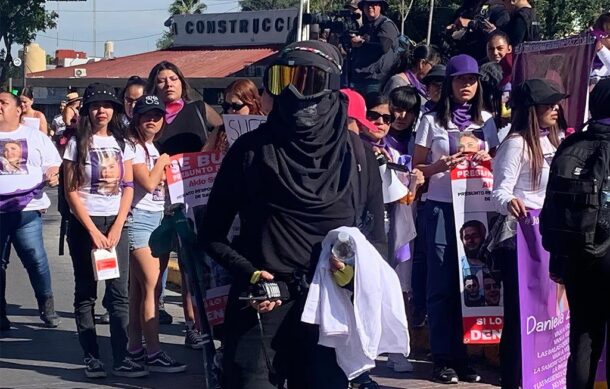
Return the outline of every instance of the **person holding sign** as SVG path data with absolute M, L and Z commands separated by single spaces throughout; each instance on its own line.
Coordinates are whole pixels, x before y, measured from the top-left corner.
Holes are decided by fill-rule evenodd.
M 63 164 L 66 196 L 71 212 L 67 237 L 74 270 L 75 288 L 74 304 L 76 324 L 80 343 L 84 353 L 85 375 L 90 378 L 106 377 L 106 372 L 101 361 L 95 327 L 94 308 L 97 297 L 97 285 L 92 264 L 92 249 L 115 249 L 120 277 L 106 280 L 106 287 L 103 304 L 110 314 L 110 329 L 113 359 L 112 373 L 117 376 L 138 377 L 148 375 L 148 371 L 141 365 L 127 358 L 127 329 L 129 317 L 128 287 L 129 253 L 127 234 L 124 226 L 133 200 L 133 183 L 132 162 L 134 155 L 132 147 L 126 142 L 119 115 L 124 107 L 111 86 L 95 82 L 85 89 L 76 136 L 70 139 L 65 150 Z M 106 191 L 109 181 L 102 165 L 105 159 L 111 159 L 118 164 L 116 182 L 116 191 Z
M 224 101 L 222 104 L 223 112 L 226 114 L 253 115 L 263 115 L 261 105 L 261 98 L 255 84 L 250 79 L 241 79 L 233 82 L 227 86 L 224 92 Z
M 512 110 L 513 114 L 511 130 L 499 148 L 493 164 L 494 178 L 494 187 L 492 199 L 499 213 L 503 216 L 495 223 L 504 223 L 507 227 L 517 219 L 526 217 L 529 209 L 542 209 L 551 161 L 563 135 L 558 125 L 559 119 L 559 102 L 567 96 L 548 80 L 532 79 L 524 82 L 512 89 Z M 503 389 L 515 389 L 520 388 L 521 374 L 521 341 L 517 260 L 515 236 L 512 236 L 510 244 L 502 243 L 498 249 L 492 251 L 493 262 L 498 266 L 504 289 L 504 325 L 500 345 L 501 375 Z
M 168 154 L 160 155 L 152 142 L 163 130 L 165 107 L 157 96 L 145 95 L 138 99 L 132 111 L 133 115 L 129 129 L 130 137 L 135 144 L 135 154 L 133 162 L 133 172 L 135 184 L 135 192 L 130 215 L 127 222 L 130 249 L 131 253 L 129 298 L 131 307 L 130 311 L 128 355 L 134 362 L 145 364 L 150 371 L 173 373 L 186 370 L 186 365 L 175 361 L 162 350 L 159 341 L 159 299 L 162 275 L 167 266 L 167 261 L 152 256 L 149 241 L 151 234 L 161 223 L 165 202 L 165 168 L 170 165 L 170 159 Z M 143 346 L 142 334 L 146 342 L 146 350 Z
M 473 162 L 491 160 L 491 153 L 498 144 L 497 130 L 491 114 L 482 110 L 482 92 L 479 86 L 479 68 L 475 59 L 466 55 L 459 55 L 451 58 L 446 67 L 446 74 L 440 100 L 433 111 L 423 116 L 416 133 L 414 156 L 414 166 L 420 169 L 429 180 L 429 187 L 424 211 L 427 261 L 428 266 L 427 299 L 431 347 L 434 362 L 433 379 L 443 383 L 455 383 L 459 381 L 478 382 L 481 378 L 469 365 L 463 339 L 457 246 L 450 176 L 449 171 L 465 160 L 468 153 Z M 460 150 L 459 137 L 467 133 L 474 133 L 481 141 L 477 152 L 470 152 L 470 147 Z

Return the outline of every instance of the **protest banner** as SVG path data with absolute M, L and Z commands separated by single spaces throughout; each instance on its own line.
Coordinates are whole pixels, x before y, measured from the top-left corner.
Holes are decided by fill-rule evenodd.
M 585 120 L 589 89 L 589 79 L 592 65 L 595 54 L 595 38 L 590 32 L 582 35 L 564 39 L 534 42 L 525 42 L 514 48 L 514 58 L 512 72 L 512 86 L 517 85 L 526 80 L 535 78 L 549 80 L 557 84 L 569 97 L 560 103 L 567 121 L 568 127 L 580 128 Z
M 209 323 L 213 326 L 216 326 L 224 323 L 224 319 L 225 311 L 228 299 L 229 290 L 231 285 L 225 285 L 223 286 L 217 287 L 206 291 L 206 297 L 204 303 L 205 308 Z
M 569 355 L 569 312 L 567 298 L 564 286 L 553 282 L 549 277 L 549 253 L 543 249 L 539 227 L 539 210 L 530 211 L 528 218 L 519 222 L 517 236 L 520 311 L 521 327 L 522 370 L 522 388 L 542 389 L 549 388 L 557 389 L 566 388 L 566 376 L 567 362 Z
M 469 344 L 492 344 L 499 343 L 503 326 L 502 287 L 498 276 L 479 258 L 479 252 L 494 219 L 497 215 L 491 201 L 491 192 L 493 185 L 493 178 L 490 161 L 482 162 L 472 162 L 472 154 L 468 154 L 465 161 L 451 171 L 452 192 L 458 251 L 459 274 L 464 333 L 463 342 Z M 459 139 L 452 139 L 450 134 L 450 150 L 462 143 Z M 459 137 L 469 137 L 465 133 L 459 133 Z M 482 140 L 481 147 L 485 147 Z M 457 149 L 449 152 L 455 153 Z
M 228 142 L 230 146 L 234 143 L 237 138 L 246 133 L 258 128 L 261 124 L 266 122 L 267 117 L 263 115 L 248 115 L 226 114 L 223 117 L 224 126 Z
M 191 215 L 193 207 L 206 205 L 216 176 L 220 168 L 223 157 L 223 154 L 219 152 L 199 152 L 195 153 L 190 153 L 178 154 L 171 157 L 171 164 L 166 169 L 167 182 L 171 205 L 181 203 L 185 204 L 187 215 Z

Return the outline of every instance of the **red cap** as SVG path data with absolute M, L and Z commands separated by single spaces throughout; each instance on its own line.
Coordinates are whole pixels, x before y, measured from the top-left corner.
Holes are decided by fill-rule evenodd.
M 348 100 L 348 117 L 353 119 L 370 130 L 374 131 L 377 129 L 375 125 L 366 118 L 366 106 L 364 98 L 357 92 L 353 90 L 349 89 L 341 89 L 340 91 L 347 96 Z

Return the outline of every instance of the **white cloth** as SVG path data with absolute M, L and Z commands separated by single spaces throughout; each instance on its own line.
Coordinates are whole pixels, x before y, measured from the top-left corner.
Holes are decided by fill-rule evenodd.
M 165 196 L 165 191 L 163 182 L 159 185 L 151 192 L 146 191 L 137 181 L 134 176 L 134 184 L 135 188 L 134 197 L 132 204 L 132 208 L 136 208 L 149 211 L 156 212 L 164 210 Z M 151 143 L 146 143 L 146 147 L 147 153 L 142 145 L 136 144 L 135 149 L 135 153 L 133 161 L 133 165 L 141 164 L 145 164 L 148 170 L 151 171 L 160 155 L 155 146 Z
M 21 125 L 16 130 L 7 132 L 0 132 L 0 194 L 5 194 L 32 189 L 44 182 L 44 173 L 48 168 L 61 166 L 61 159 L 55 147 L 48 137 L 37 129 Z M 50 201 L 45 193 L 41 192 L 39 196 L 32 199 L 22 211 L 47 209 L 50 205 Z
M 597 52 L 597 55 L 603 65 L 601 68 L 593 70 L 590 77 L 596 78 L 600 78 L 610 76 L 610 50 L 603 45 L 602 49 Z
M 39 118 L 29 117 L 22 117 L 22 124 L 27 127 L 29 127 L 36 130 L 40 130 L 40 120 Z
M 499 148 L 493 161 L 493 168 L 494 180 L 492 198 L 495 208 L 504 215 L 508 214 L 507 205 L 514 197 L 522 200 L 525 206 L 530 209 L 541 209 L 544 201 L 550 168 L 550 163 L 555 153 L 556 149 L 547 137 L 540 138 L 541 147 L 544 155 L 544 162 L 542 167 L 539 187 L 535 189 L 531 178 L 530 157 L 523 137 L 519 135 L 509 135 Z
M 322 252 L 311 284 L 302 316 L 302 322 L 319 325 L 319 345 L 335 348 L 339 366 L 350 380 L 363 373 L 375 367 L 375 360 L 378 355 L 388 352 L 408 355 L 410 351 L 407 321 L 400 284 L 396 274 L 357 228 L 341 227 L 329 232 L 322 243 Z M 339 287 L 331 274 L 329 261 L 332 245 L 343 230 L 354 239 L 356 246 L 353 304 L 350 298 L 352 293 L 347 289 Z
M 437 116 L 436 112 L 431 112 L 423 116 L 416 133 L 416 140 L 414 144 L 427 148 L 431 157 L 431 162 L 436 162 L 442 157 L 457 153 L 457 149 L 458 143 L 462 134 L 472 133 L 482 141 L 480 149 L 489 150 L 499 145 L 497 129 L 490 113 L 482 111 L 483 126 L 473 123 L 463 131 L 459 131 L 458 127 L 450 121 L 446 129 L 441 127 L 437 120 Z M 429 178 L 429 186 L 427 194 L 427 199 L 441 202 L 452 203 L 452 196 L 450 175 L 449 171 L 435 174 Z
M 86 161 L 84 182 L 78 189 L 78 194 L 90 216 L 112 216 L 118 214 L 122 193 L 122 183 L 124 172 L 124 162 L 134 159 L 134 150 L 127 143 L 123 152 L 114 136 L 103 136 L 93 135 Z M 64 153 L 64 159 L 70 161 L 77 161 L 77 147 L 76 138 L 72 137 L 69 142 Z

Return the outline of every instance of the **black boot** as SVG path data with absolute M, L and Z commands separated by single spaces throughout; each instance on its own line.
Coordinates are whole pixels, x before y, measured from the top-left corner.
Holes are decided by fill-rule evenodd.
M 54 308 L 54 300 L 52 295 L 51 297 L 47 297 L 42 300 L 44 301 L 39 301 L 39 311 L 41 320 L 44 322 L 44 326 L 48 328 L 57 328 L 61 321 Z
M 0 331 L 7 331 L 11 329 L 11 324 L 7 317 L 6 306 L 5 292 L 6 288 L 6 270 L 0 267 Z

